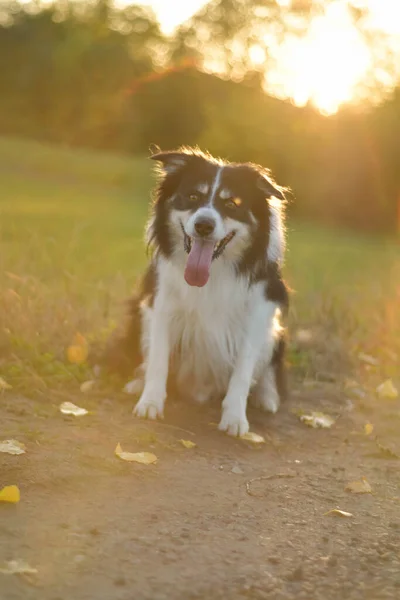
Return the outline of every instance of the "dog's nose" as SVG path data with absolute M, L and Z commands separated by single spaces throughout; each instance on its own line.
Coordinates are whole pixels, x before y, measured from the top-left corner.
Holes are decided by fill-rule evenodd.
M 215 222 L 214 220 L 207 217 L 202 217 L 197 220 L 194 226 L 197 234 L 202 237 L 206 237 L 208 236 L 214 231 L 215 227 Z

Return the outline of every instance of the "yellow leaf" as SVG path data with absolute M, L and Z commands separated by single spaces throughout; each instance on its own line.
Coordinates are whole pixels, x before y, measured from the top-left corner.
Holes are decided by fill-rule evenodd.
M 252 442 L 256 444 L 265 443 L 265 438 L 260 435 L 253 432 L 249 432 L 239 437 L 241 439 Z
M 37 574 L 38 570 L 30 566 L 26 561 L 19 559 L 15 560 L 11 560 L 4 563 L 4 567 L 0 567 L 0 573 L 5 574 L 13 575 L 14 574 Z
M 9 439 L 11 440 L 5 440 L 1 442 L 0 443 L 0 452 L 15 455 L 25 454 L 25 448 L 26 448 L 24 444 L 13 439 Z
M 325 513 L 324 512 L 324 516 L 335 516 L 348 518 L 353 516 L 352 513 L 347 512 L 339 509 L 332 509 Z
M 72 344 L 67 348 L 67 357 L 70 363 L 80 364 L 86 361 L 88 354 L 88 343 L 84 336 L 78 332 L 74 336 Z
M 314 428 L 330 428 L 335 423 L 335 419 L 329 415 L 319 412 L 311 412 L 310 414 L 302 415 L 300 416 L 300 420 L 308 426 Z
M 378 386 L 376 390 L 380 398 L 395 399 L 397 398 L 399 394 L 391 379 L 388 379 L 380 385 Z
M 59 409 L 61 413 L 66 415 L 81 416 L 88 414 L 88 412 L 86 409 L 79 407 L 74 404 L 70 402 L 65 402 L 61 404 L 60 403 Z
M 365 477 L 362 477 L 361 480 L 353 481 L 346 485 L 345 490 L 356 494 L 371 493 L 372 489 Z
M 365 435 L 369 435 L 373 432 L 374 426 L 374 425 L 370 423 L 366 423 L 364 427 L 364 431 Z
M 96 381 L 94 380 L 90 380 L 83 382 L 80 387 L 80 391 L 84 393 L 90 392 L 95 386 L 96 385 Z
M 74 364 L 81 364 L 85 362 L 87 358 L 88 354 L 88 348 L 85 346 L 72 345 L 67 348 L 67 355 L 68 361 Z
M 1 376 L 0 378 L 0 392 L 2 392 L 6 390 L 12 389 L 12 386 L 5 381 Z
M 146 465 L 153 464 L 157 461 L 157 457 L 153 454 L 148 452 L 144 452 L 132 453 L 123 451 L 120 444 L 118 443 L 115 449 L 115 454 L 120 458 L 125 461 L 131 462 L 135 462 Z
M 20 500 L 20 492 L 18 486 L 14 485 L 9 485 L 0 490 L 0 501 L 2 502 L 13 503 L 18 503 Z
M 196 444 L 193 442 L 189 440 L 179 439 L 180 442 L 185 448 L 190 449 L 196 447 Z

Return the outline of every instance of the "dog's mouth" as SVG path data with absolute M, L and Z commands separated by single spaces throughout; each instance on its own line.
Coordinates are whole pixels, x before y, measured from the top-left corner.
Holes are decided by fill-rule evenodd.
M 236 232 L 233 231 L 216 243 L 212 240 L 188 236 L 185 231 L 182 222 L 181 225 L 184 237 L 184 248 L 188 256 L 185 271 L 185 279 L 188 284 L 192 286 L 203 287 L 207 282 L 209 278 L 211 265 L 212 261 L 221 256 L 229 242 L 234 238 Z

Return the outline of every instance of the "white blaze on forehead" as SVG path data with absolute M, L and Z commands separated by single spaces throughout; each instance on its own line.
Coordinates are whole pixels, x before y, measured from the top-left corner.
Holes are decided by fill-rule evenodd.
M 209 198 L 209 204 L 212 205 L 214 201 L 221 183 L 222 175 L 224 167 L 220 165 L 217 169 L 217 171 L 215 177 L 211 185 L 211 190 Z
M 268 247 L 267 254 L 269 260 L 275 262 L 281 262 L 283 259 L 285 247 L 285 234 L 280 201 L 274 198 L 269 199 L 270 221 L 269 243 Z

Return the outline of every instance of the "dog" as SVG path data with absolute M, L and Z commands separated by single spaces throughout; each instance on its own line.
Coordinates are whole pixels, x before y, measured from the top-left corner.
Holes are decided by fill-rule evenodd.
M 285 205 L 284 189 L 276 184 L 267 170 L 251 163 L 232 163 L 218 159 L 195 148 L 184 147 L 174 151 L 157 152 L 150 157 L 158 163 L 159 178 L 147 228 L 147 242 L 151 252 L 151 259 L 139 290 L 132 301 L 127 331 L 119 341 L 119 353 L 114 342 L 108 350 L 108 357 L 133 371 L 138 362 L 134 378 L 124 388 L 125 392 L 141 396 L 134 409 L 135 416 L 152 419 L 163 418 L 168 383 L 171 379 L 178 393 L 202 403 L 218 396 L 222 399 L 222 414 L 219 429 L 233 436 L 242 436 L 250 430 L 246 412 L 249 395 L 256 406 L 275 414 L 286 391 L 284 359 L 285 335 L 282 319 L 288 308 L 288 290 L 281 273 L 285 247 L 284 211 Z

